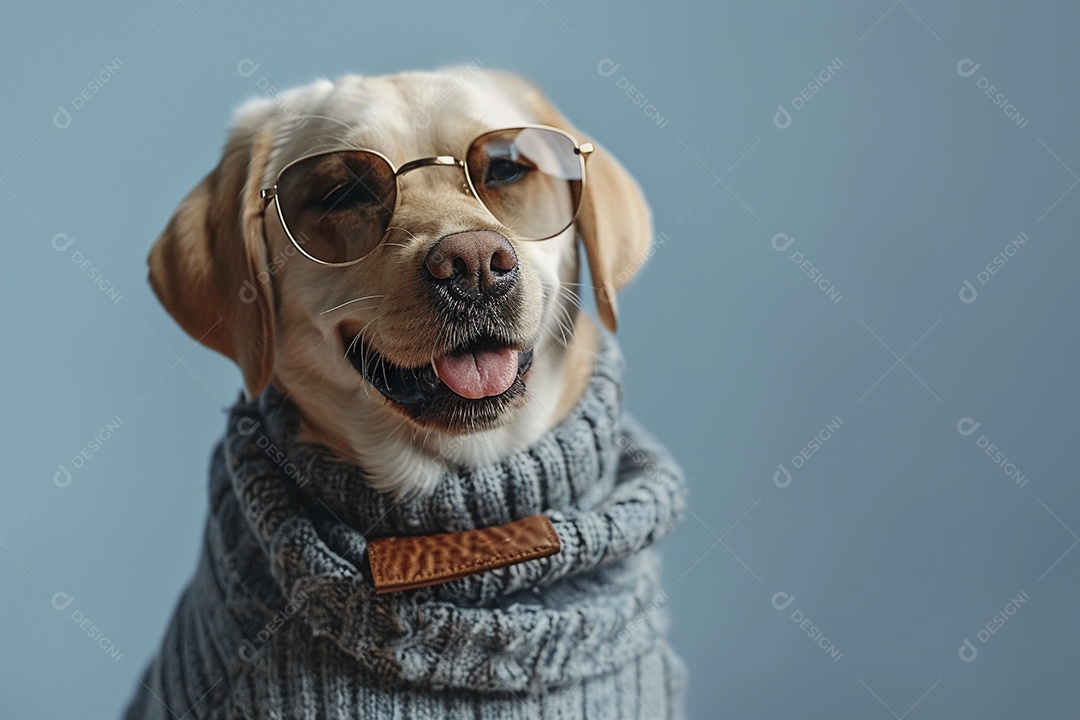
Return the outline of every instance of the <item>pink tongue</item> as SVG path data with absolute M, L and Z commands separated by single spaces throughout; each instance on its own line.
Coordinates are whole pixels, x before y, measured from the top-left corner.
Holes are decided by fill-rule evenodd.
M 476 399 L 498 395 L 506 391 L 516 379 L 518 367 L 518 352 L 510 347 L 506 347 L 496 350 L 485 350 L 457 355 L 445 355 L 435 359 L 435 367 L 439 379 L 458 395 L 468 399 Z

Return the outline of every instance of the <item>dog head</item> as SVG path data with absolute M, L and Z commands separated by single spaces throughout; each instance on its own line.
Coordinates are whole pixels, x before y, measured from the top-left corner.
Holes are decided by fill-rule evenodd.
M 616 324 L 616 293 L 645 261 L 651 239 L 651 218 L 638 186 L 615 159 L 574 128 L 533 86 L 511 75 L 465 67 L 436 72 L 322 81 L 241 107 L 219 165 L 182 202 L 149 256 L 151 285 L 167 310 L 192 337 L 236 361 L 251 397 L 273 381 L 299 407 L 305 439 L 321 443 L 365 468 L 373 486 L 401 495 L 433 488 L 445 465 L 482 463 L 527 445 L 562 418 L 583 386 L 589 363 L 577 296 L 579 236 L 585 249 L 600 320 L 613 332 Z M 539 126 L 561 130 L 568 152 L 587 169 L 582 187 L 527 194 L 528 202 L 507 209 L 479 186 L 518 183 L 515 166 L 470 159 L 482 137 L 505 146 L 515 137 L 492 131 Z M 361 184 L 361 198 L 340 195 L 332 176 L 342 164 L 340 150 L 372 150 L 388 162 L 375 170 L 390 176 Z M 524 233 L 518 218 L 530 216 L 556 234 L 539 241 Z M 340 249 L 362 241 L 366 255 L 326 259 Z M 351 203 L 368 209 L 333 216 Z M 350 177 L 370 176 L 371 168 L 353 169 Z M 555 216 L 572 220 L 560 233 Z

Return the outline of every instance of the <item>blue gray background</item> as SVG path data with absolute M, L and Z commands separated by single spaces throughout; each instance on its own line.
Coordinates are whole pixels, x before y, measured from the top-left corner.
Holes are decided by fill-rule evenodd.
M 193 567 L 206 510 L 206 460 L 241 381 L 231 363 L 191 342 L 159 307 L 145 281 L 144 256 L 181 197 L 216 163 L 231 109 L 245 98 L 344 72 L 378 73 L 476 60 L 534 77 L 571 119 L 617 154 L 646 188 L 664 242 L 621 301 L 629 406 L 681 458 L 692 489 L 691 513 L 664 547 L 673 641 L 693 671 L 689 707 L 694 718 L 1073 718 L 1079 703 L 1080 488 L 1075 479 L 1080 181 L 1080 8 L 1075 2 L 1016 4 L 997 2 L 572 3 L 565 0 L 341 5 L 167 0 L 136 4 L 22 3 L 5 6 L 0 39 L 5 126 L 0 162 L 3 259 L 2 432 L 6 481 L 0 514 L 0 716 L 10 718 L 111 717 L 125 704 Z M 105 650 L 78 623 L 84 617 L 107 638 Z M 246 59 L 260 66 L 247 77 L 236 69 Z

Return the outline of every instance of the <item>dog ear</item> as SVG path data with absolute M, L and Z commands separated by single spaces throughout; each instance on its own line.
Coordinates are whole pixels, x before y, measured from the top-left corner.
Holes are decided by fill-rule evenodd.
M 653 233 L 650 210 L 637 183 L 614 157 L 594 143 L 595 150 L 586 160 L 584 194 L 576 223 L 586 251 L 599 315 L 605 326 L 614 333 L 617 325 L 616 293 L 635 275 L 647 259 Z M 580 134 L 572 132 L 579 143 L 588 142 Z
M 262 227 L 263 204 L 258 195 L 270 148 L 270 132 L 259 133 L 249 128 L 237 128 L 230 139 L 219 164 L 182 201 L 168 225 L 154 245 L 148 259 L 150 284 L 163 306 L 192 338 L 232 359 L 240 367 L 249 397 L 257 396 L 269 382 L 273 366 L 274 331 L 273 296 L 267 266 L 267 252 Z
M 492 72 L 491 76 L 496 83 L 511 91 L 540 122 L 567 131 L 581 144 L 592 142 L 595 149 L 586 159 L 584 192 L 576 224 L 586 251 L 599 316 L 606 327 L 614 332 L 617 325 L 616 293 L 637 273 L 648 257 L 653 235 L 651 213 L 640 188 L 628 171 L 610 154 L 592 140 L 574 128 L 534 85 L 509 73 Z

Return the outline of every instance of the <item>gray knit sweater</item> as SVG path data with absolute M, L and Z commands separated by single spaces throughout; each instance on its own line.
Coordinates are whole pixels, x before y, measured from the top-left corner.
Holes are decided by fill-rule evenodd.
M 159 652 L 141 680 L 126 719 L 325 718 L 507 719 L 511 718 L 653 720 L 681 717 L 685 670 L 665 640 L 666 614 L 657 555 L 648 546 L 671 530 L 683 510 L 682 474 L 664 450 L 620 410 L 621 357 L 609 335 L 585 394 L 571 415 L 529 448 L 488 466 L 446 473 L 431 496 L 399 503 L 366 487 L 362 469 L 342 462 L 323 447 L 298 442 L 296 408 L 274 389 L 232 408 L 227 433 L 212 459 L 209 518 L 197 574 L 181 597 Z M 558 554 L 422 589 L 375 595 L 366 555 L 367 538 L 446 532 L 497 525 L 539 513 L 550 516 L 563 547 Z

